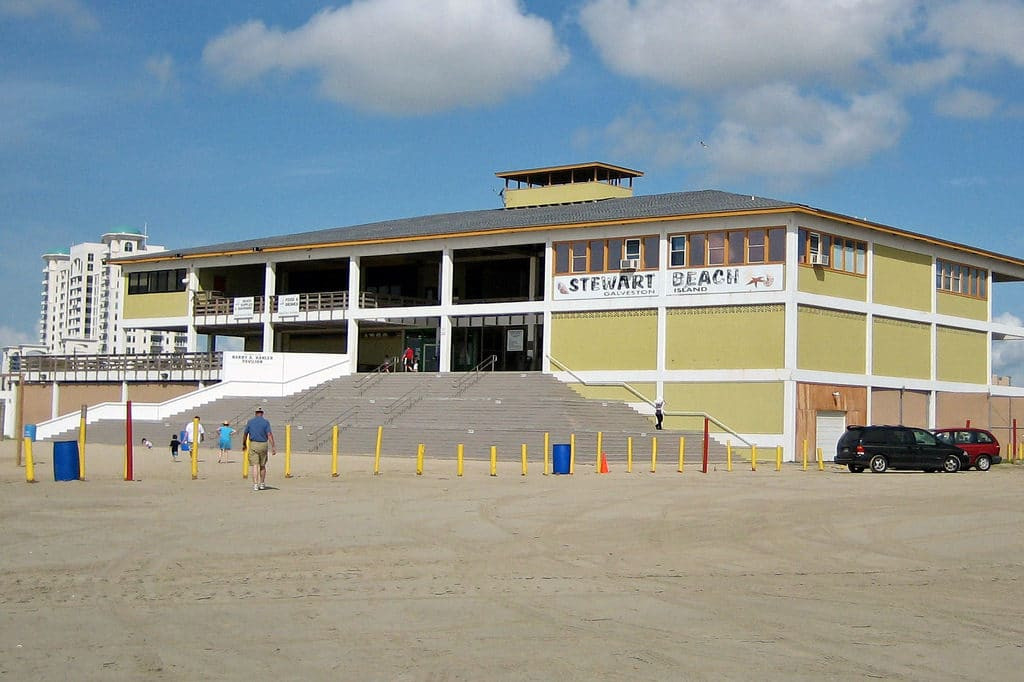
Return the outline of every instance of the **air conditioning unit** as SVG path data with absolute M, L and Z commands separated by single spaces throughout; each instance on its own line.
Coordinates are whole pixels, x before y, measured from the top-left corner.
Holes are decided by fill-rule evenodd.
M 621 259 L 620 261 L 619 268 L 622 270 L 637 270 L 639 267 L 639 259 Z
M 809 262 L 812 266 L 829 266 L 829 255 L 822 253 L 813 253 L 813 251 L 810 255 Z

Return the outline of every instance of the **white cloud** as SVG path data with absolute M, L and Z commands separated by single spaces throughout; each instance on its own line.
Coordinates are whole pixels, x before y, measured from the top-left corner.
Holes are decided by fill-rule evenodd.
M 903 63 L 895 63 L 883 68 L 887 74 L 890 86 L 901 92 L 908 93 L 926 92 L 943 85 L 962 75 L 967 68 L 965 57 L 961 54 L 945 54 L 935 58 Z
M 838 3 L 815 0 L 620 0 L 591 0 L 581 9 L 580 22 L 608 66 L 625 75 L 643 77 L 676 87 L 714 91 L 777 81 L 806 82 L 844 78 L 886 54 L 887 45 L 913 26 L 912 0 L 847 0 Z
M 147 59 L 144 66 L 146 70 L 156 81 L 159 86 L 160 93 L 165 93 L 177 91 L 180 85 L 176 72 L 175 62 L 172 56 L 168 54 L 158 55 Z
M 992 361 L 993 373 L 1002 376 L 1009 376 L 1013 378 L 1013 385 L 1018 386 L 1024 385 L 1024 340 L 1005 340 L 1001 341 L 994 341 L 992 345 Z M 995 317 L 993 321 L 997 323 L 1018 327 L 1024 327 L 1024 321 L 1010 313 L 1004 313 Z
M 0 325 L 0 347 L 16 346 L 21 344 L 38 343 L 39 339 L 37 334 L 32 334 L 28 333 L 23 330 L 13 328 L 9 326 Z
M 708 138 L 713 171 L 717 176 L 731 177 L 749 175 L 764 176 L 783 186 L 801 178 L 827 175 L 842 168 L 861 163 L 875 154 L 896 144 L 907 122 L 907 113 L 896 99 L 884 93 L 854 96 L 841 105 L 813 96 L 801 94 L 793 85 L 781 84 L 761 87 L 730 98 L 725 105 L 723 120 Z
M 33 19 L 39 17 L 52 16 L 67 22 L 77 30 L 85 32 L 97 30 L 100 25 L 98 20 L 89 9 L 77 0 L 0 0 L 0 15 L 24 19 Z
M 938 114 L 955 118 L 972 119 L 981 119 L 990 117 L 996 110 L 999 105 L 999 100 L 989 94 L 966 88 L 959 88 L 938 98 L 935 104 L 935 110 Z
M 599 130 L 584 130 L 578 132 L 574 141 L 577 146 L 588 147 L 596 142 L 608 150 L 612 157 L 622 159 L 641 158 L 658 167 L 668 167 L 692 160 L 693 154 L 700 152 L 697 135 L 688 120 L 696 117 L 692 107 L 684 105 L 674 108 L 663 108 L 653 111 L 634 105 Z
M 568 61 L 568 51 L 558 43 L 550 23 L 539 17 L 522 13 L 517 0 L 437 0 L 430 3 L 419 0 L 356 0 L 345 7 L 322 10 L 302 26 L 290 32 L 268 27 L 256 20 L 228 30 L 205 45 L 203 62 L 227 81 L 236 84 L 251 82 L 273 71 L 315 70 L 320 76 L 320 90 L 324 97 L 362 109 L 395 114 L 419 114 L 496 102 L 560 71 Z
M 945 48 L 963 50 L 981 55 L 1010 61 L 1020 67 L 1024 67 L 1024 4 L 1018 0 L 963 0 L 934 6 L 930 6 L 927 21 L 928 35 Z

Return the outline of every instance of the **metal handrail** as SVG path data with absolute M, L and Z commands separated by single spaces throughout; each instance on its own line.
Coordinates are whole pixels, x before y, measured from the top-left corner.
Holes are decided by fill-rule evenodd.
M 293 402 L 287 406 L 288 412 L 292 419 L 298 411 L 312 401 L 318 399 L 330 388 L 331 382 L 327 381 L 302 394 Z
M 391 424 L 395 418 L 406 411 L 422 399 L 421 387 L 416 386 L 384 408 L 385 420 L 385 424 Z
M 453 387 L 457 396 L 459 394 L 482 377 L 482 372 L 487 369 L 493 371 L 497 361 L 496 353 L 492 355 L 480 362 L 475 367 L 459 377 L 453 383 Z
M 353 387 L 357 394 L 361 395 L 369 388 L 374 385 L 382 379 L 384 375 L 391 372 L 393 366 L 389 358 L 379 365 L 365 376 L 360 378 L 354 382 Z
M 325 435 L 331 433 L 335 425 L 339 426 L 339 432 L 345 428 L 344 423 L 353 421 L 360 409 L 360 405 L 355 405 L 328 421 L 325 425 L 313 431 L 312 435 L 313 447 L 313 451 L 319 451 L 320 446 L 326 442 Z
M 585 386 L 606 386 L 622 388 L 653 407 L 655 403 L 626 382 L 606 381 L 588 381 L 579 376 L 570 368 L 549 354 L 546 358 L 561 369 L 569 374 L 579 383 Z M 748 447 L 752 444 L 731 428 L 709 413 L 697 411 L 664 411 L 664 416 L 700 417 L 707 420 L 734 437 Z

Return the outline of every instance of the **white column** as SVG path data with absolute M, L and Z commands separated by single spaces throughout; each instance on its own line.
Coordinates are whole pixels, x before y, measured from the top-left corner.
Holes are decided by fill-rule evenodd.
M 198 275 L 194 268 L 190 268 L 186 276 L 186 285 L 187 305 L 186 317 L 187 321 L 186 338 L 186 347 L 188 352 L 193 353 L 198 352 L 198 344 L 197 333 L 195 324 L 194 303 L 194 297 L 199 288 Z
M 59 416 L 60 385 L 55 379 L 52 384 L 51 405 L 51 419 L 55 419 Z
M 439 319 L 438 336 L 437 340 L 439 355 L 439 372 L 451 372 L 452 338 L 452 332 L 451 317 L 453 302 L 454 267 L 451 247 L 445 247 L 442 251 L 440 287 L 440 294 L 441 314 Z
M 359 326 L 355 314 L 358 308 L 360 285 L 360 269 L 359 256 L 354 255 L 349 258 L 348 285 L 348 304 L 346 313 L 347 325 L 347 353 L 350 358 L 350 365 L 353 369 L 353 372 L 358 370 L 359 347 Z
M 276 288 L 276 265 L 272 262 L 268 262 L 265 266 L 264 300 L 263 309 L 263 335 L 262 352 L 271 354 L 274 350 L 274 327 L 272 323 L 272 298 L 275 294 Z

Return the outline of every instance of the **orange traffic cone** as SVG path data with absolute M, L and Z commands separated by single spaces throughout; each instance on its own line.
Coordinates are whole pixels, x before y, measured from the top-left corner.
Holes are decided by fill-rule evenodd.
M 609 473 L 609 468 L 605 453 L 602 451 L 600 459 L 600 468 L 599 473 L 604 474 Z

